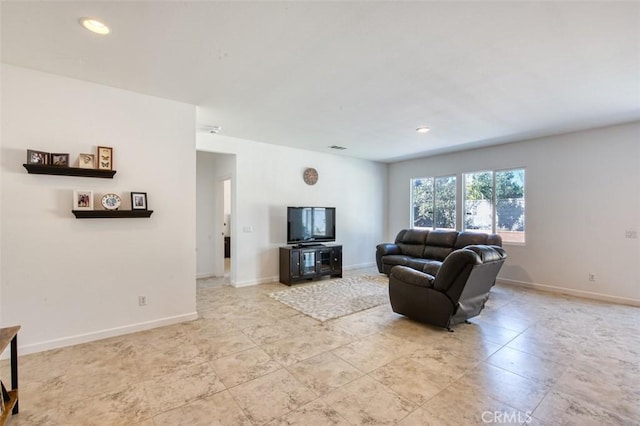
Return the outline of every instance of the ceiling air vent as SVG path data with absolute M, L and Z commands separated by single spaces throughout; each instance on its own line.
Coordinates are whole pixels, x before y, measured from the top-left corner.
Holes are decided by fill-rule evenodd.
M 212 134 L 217 134 L 221 132 L 222 128 L 221 126 L 215 125 L 203 125 L 198 128 L 199 131 Z
M 348 148 L 336 145 L 333 145 L 329 147 L 332 149 L 339 150 L 345 150 Z

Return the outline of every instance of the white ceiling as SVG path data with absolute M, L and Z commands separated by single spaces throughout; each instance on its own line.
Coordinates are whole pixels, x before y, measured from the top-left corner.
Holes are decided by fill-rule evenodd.
M 624 122 L 640 119 L 640 2 L 226 2 L 52 2 L 1 2 L 1 34 L 2 62 L 199 105 L 199 125 L 220 125 L 224 135 L 386 162 Z M 82 16 L 102 18 L 113 30 L 106 38 L 89 33 L 77 23 Z M 422 135 L 414 131 L 420 125 L 430 126 L 432 132 Z M 345 151 L 330 150 L 329 145 L 347 146 Z

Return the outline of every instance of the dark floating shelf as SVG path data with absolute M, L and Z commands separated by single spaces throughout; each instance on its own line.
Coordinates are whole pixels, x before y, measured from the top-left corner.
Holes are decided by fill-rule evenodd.
M 152 214 L 154 210 L 71 210 L 77 219 L 87 219 L 110 218 L 149 218 Z
M 63 175 L 66 176 L 76 176 L 112 179 L 116 172 L 115 170 L 84 169 L 84 168 L 69 167 L 49 165 L 31 164 L 23 164 L 23 165 L 29 174 Z

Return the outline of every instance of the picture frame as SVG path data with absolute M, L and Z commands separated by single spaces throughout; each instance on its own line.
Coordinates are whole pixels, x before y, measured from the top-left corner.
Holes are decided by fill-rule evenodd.
M 147 199 L 147 192 L 131 192 L 131 210 L 148 210 Z
M 113 148 L 110 147 L 98 146 L 97 151 L 97 169 L 104 170 L 113 170 Z
M 89 190 L 73 190 L 73 210 L 94 210 L 94 196 L 93 191 Z
M 34 164 L 45 165 L 49 164 L 49 153 L 41 151 L 34 150 L 28 149 L 27 152 L 27 164 Z
M 50 164 L 55 166 L 68 167 L 69 167 L 69 154 L 67 153 L 51 153 L 50 156 Z
M 95 169 L 95 154 L 91 154 L 81 153 L 80 155 L 79 153 L 78 164 L 79 168 L 88 169 Z

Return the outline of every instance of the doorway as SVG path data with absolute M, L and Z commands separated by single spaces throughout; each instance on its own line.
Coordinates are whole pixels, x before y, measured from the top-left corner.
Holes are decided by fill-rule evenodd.
M 226 277 L 229 282 L 233 282 L 236 272 L 234 271 L 235 261 L 234 257 L 237 252 L 237 241 L 234 237 L 234 217 L 235 196 L 234 179 L 236 163 L 236 156 L 232 154 L 226 154 L 197 151 L 196 176 L 196 277 L 201 278 L 215 277 L 220 278 Z M 225 237 L 227 242 L 228 250 L 225 250 Z M 228 251 L 228 257 L 225 257 L 225 251 Z
M 223 258 L 224 270 L 224 277 L 229 277 L 231 268 L 231 246 L 232 242 L 231 229 L 231 222 L 232 218 L 231 213 L 231 179 L 229 178 L 223 180 L 223 204 L 222 202 L 223 215 L 224 259 Z

